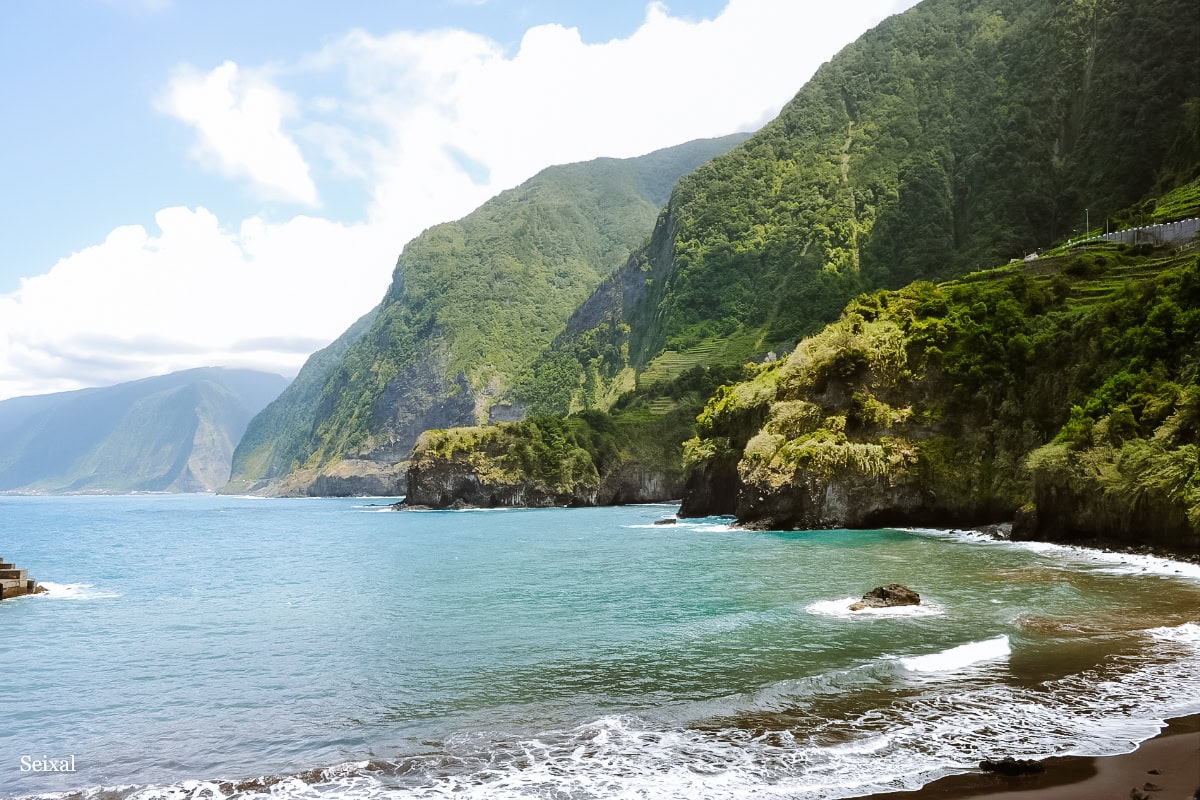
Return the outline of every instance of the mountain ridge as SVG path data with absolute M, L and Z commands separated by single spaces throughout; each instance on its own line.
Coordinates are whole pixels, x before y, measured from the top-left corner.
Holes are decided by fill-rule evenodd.
M 144 491 L 213 491 L 228 480 L 231 455 L 250 418 L 287 385 L 286 378 L 270 373 L 228 368 L 199 368 L 108 386 L 0 401 L 0 492 L 89 493 Z
M 381 305 L 363 331 L 345 344 L 319 382 L 306 365 L 297 380 L 302 386 L 321 382 L 320 398 L 307 404 L 300 418 L 281 426 L 259 419 L 252 424 L 252 442 L 238 451 L 230 489 L 304 494 L 330 487 L 317 481 L 355 462 L 374 475 L 382 468 L 390 477 L 358 486 L 338 479 L 337 492 L 377 492 L 397 479 L 417 437 L 426 429 L 523 416 L 523 411 L 502 400 L 515 377 L 561 329 L 571 311 L 644 240 L 678 176 L 746 138 L 745 133 L 694 141 L 631 159 L 601 159 L 547 168 L 521 185 L 501 193 L 461 220 L 434 226 L 405 245 Z M 256 431 L 290 427 L 294 444 L 285 474 L 274 456 L 256 464 L 248 448 L 264 446 Z

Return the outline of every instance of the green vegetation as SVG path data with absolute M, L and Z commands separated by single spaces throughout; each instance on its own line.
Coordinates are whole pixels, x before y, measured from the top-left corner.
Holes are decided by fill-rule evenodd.
M 606 159 L 549 168 L 515 189 L 500 194 L 460 221 L 434 226 L 408 244 L 398 260 L 392 283 L 375 316 L 346 334 L 334 349 L 313 360 L 299 376 L 297 389 L 254 423 L 251 437 L 238 455 L 238 476 L 249 479 L 278 477 L 282 471 L 326 466 L 350 455 L 402 462 L 422 430 L 488 420 L 489 409 L 514 380 L 563 329 L 569 315 L 647 236 L 677 177 L 746 137 L 737 135 L 722 139 L 698 141 L 632 159 Z
M 681 488 L 682 474 L 678 443 L 691 434 L 696 413 L 718 385 L 740 376 L 741 370 L 709 370 L 698 366 L 675 379 L 620 396 L 610 411 L 586 410 L 567 417 L 534 417 L 518 422 L 427 431 L 416 443 L 410 468 L 410 502 L 444 505 L 448 498 L 429 494 L 439 483 L 440 474 L 458 464 L 484 487 L 478 498 L 468 494 L 477 490 L 474 482 L 461 486 L 459 500 L 494 505 L 510 504 L 499 498 L 520 498 L 520 504 L 590 505 L 624 499 L 637 499 L 642 483 L 650 479 L 656 486 Z
M 720 389 L 697 420 L 700 434 L 685 446 L 690 470 L 713 481 L 712 469 L 735 469 L 740 494 L 722 501 L 746 520 L 781 525 L 870 521 L 847 508 L 832 508 L 807 486 L 848 486 L 860 492 L 860 507 L 890 520 L 923 519 L 963 522 L 1006 518 L 1036 500 L 1036 532 L 1045 535 L 1096 535 L 1172 543 L 1183 549 L 1200 547 L 1200 258 L 1194 252 L 1146 252 L 1119 244 L 1077 250 L 1069 256 L 1000 268 L 939 285 L 920 281 L 900 290 L 863 295 L 848 305 L 840 319 L 801 343 L 786 362 L 760 366 L 750 380 Z
M 509 482 L 527 469 L 544 492 L 586 487 L 643 463 L 661 472 L 677 468 L 680 443 L 693 435 L 694 393 L 680 389 L 696 376 L 733 375 L 751 358 L 765 363 L 714 396 L 685 451 L 695 485 L 732 510 L 738 487 L 755 487 L 739 512 L 748 518 L 823 522 L 859 505 L 864 523 L 897 508 L 912 516 L 1000 518 L 1034 496 L 1034 473 L 1025 461 L 1116 371 L 1144 369 L 1132 356 L 1118 364 L 1095 343 L 1105 340 L 1094 319 L 1126 293 L 1184 267 L 1176 256 L 1093 243 L 1049 258 L 980 270 L 1081 235 L 1086 220 L 1168 215 L 1194 207 L 1200 166 L 1194 54 L 1200 49 L 1200 21 L 1187 0 L 928 0 L 870 31 L 821 68 L 772 123 L 722 156 L 690 150 L 687 169 L 607 161 L 548 170 L 457 223 L 432 228 L 406 247 L 378 316 L 325 379 L 298 461 L 311 469 L 349 455 L 401 462 L 421 430 L 472 426 L 423 440 L 429 467 L 440 453 L 468 468 L 473 447 L 491 459 L 484 473 Z M 1186 352 L 1169 357 L 1145 349 L 1141 358 L 1162 360 L 1170 383 L 1187 386 Z M 484 428 L 480 422 L 534 416 L 525 426 Z M 804 516 L 824 489 L 827 495 L 816 517 Z M 803 482 L 807 500 L 788 495 Z M 663 210 L 667 187 L 682 174 Z M 766 356 L 793 351 L 783 363 Z
M 580 315 L 518 387 L 518 397 L 543 414 L 603 404 L 634 384 L 633 372 L 682 365 L 738 363 L 750 354 L 787 348 L 837 317 L 847 301 L 864 290 L 946 278 L 1018 257 L 1082 231 L 1087 216 L 1098 222 L 1122 208 L 1196 178 L 1200 159 L 1195 53 L 1200 51 L 1200 20 L 1187 0 L 1128 3 L 1111 0 L 990 0 L 980 3 L 928 0 L 870 31 L 822 67 L 775 119 L 744 144 L 682 178 L 649 243 L 590 302 L 589 313 Z M 1164 215 L 1194 201 L 1195 187 L 1185 199 L 1162 201 Z M 748 348 L 720 346 L 731 341 L 750 343 Z
M 1188 183 L 1178 187 L 1159 197 L 1150 198 L 1139 204 L 1116 215 L 1113 222 L 1113 230 L 1128 227 L 1156 224 L 1200 216 L 1200 177 Z M 1200 101 L 1195 104 L 1200 109 Z
M 324 387 L 352 344 L 372 327 L 378 308 L 358 319 L 338 340 L 311 356 L 295 379 L 279 396 L 253 418 L 234 451 L 232 461 L 231 490 L 242 492 L 261 487 L 264 481 L 280 478 L 296 468 L 307 456 L 312 426 Z

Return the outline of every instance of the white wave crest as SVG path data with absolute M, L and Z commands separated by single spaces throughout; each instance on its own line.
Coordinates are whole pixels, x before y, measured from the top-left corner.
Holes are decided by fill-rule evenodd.
M 696 522 L 680 520 L 670 523 L 646 523 L 621 525 L 622 528 L 631 529 L 658 529 L 662 530 L 681 529 L 704 533 L 718 533 L 733 532 L 739 529 L 730 524 L 709 522 Z
M 122 597 L 119 593 L 98 589 L 94 585 L 86 583 L 59 583 L 47 581 L 42 581 L 38 584 L 46 589 L 45 597 L 56 599 L 80 600 L 112 599 Z
M 1157 640 L 1161 641 L 1200 645 L 1200 624 L 1188 622 L 1177 626 L 1167 626 L 1150 629 L 1146 631 L 1148 635 Z
M 1007 658 L 1012 653 L 1008 635 L 1002 635 L 991 639 L 960 645 L 940 652 L 927 655 L 901 658 L 900 661 L 906 669 L 915 672 L 946 672 L 957 671 L 979 663 Z
M 903 529 L 913 534 L 935 538 L 948 539 L 964 543 L 998 546 L 1018 549 L 1060 559 L 1074 566 L 1084 565 L 1093 567 L 1095 571 L 1113 574 L 1136 574 L 1159 575 L 1200 581 L 1200 564 L 1176 560 L 1162 557 L 1103 550 L 1081 546 L 1037 541 L 1013 541 L 997 538 L 981 531 L 923 528 Z

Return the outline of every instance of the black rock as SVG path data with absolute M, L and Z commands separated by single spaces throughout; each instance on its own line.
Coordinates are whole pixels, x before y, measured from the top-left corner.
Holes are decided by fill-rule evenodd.
M 862 600 L 854 603 L 850 606 L 851 612 L 868 608 L 881 608 L 920 604 L 920 597 L 918 593 L 900 584 L 888 584 L 890 585 L 877 587 L 863 595 Z
M 1038 761 L 1025 759 L 1014 759 L 1010 757 L 1006 757 L 997 761 L 987 760 L 980 762 L 979 767 L 982 771 L 1012 776 L 1039 774 L 1045 771 L 1044 765 Z

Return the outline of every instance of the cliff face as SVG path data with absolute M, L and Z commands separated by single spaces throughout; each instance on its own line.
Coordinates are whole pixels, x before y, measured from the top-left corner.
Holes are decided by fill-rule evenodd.
M 743 140 L 744 134 L 696 141 L 630 159 L 603 159 L 548 168 L 514 189 L 505 191 L 462 219 L 430 228 L 405 246 L 381 305 L 304 367 L 295 390 L 256 419 L 235 460 L 235 480 L 227 491 L 309 493 L 340 485 L 332 472 L 356 464 L 396 465 L 406 460 L 416 439 L 424 430 L 522 417 L 523 407 L 508 394 L 520 373 L 562 332 L 572 311 L 644 241 L 678 177 Z M 373 467 L 360 477 L 370 483 Z
M 641 466 L 630 466 L 607 475 L 602 481 L 581 480 L 568 486 L 554 485 L 522 476 L 498 477 L 488 467 L 464 458 L 431 458 L 418 455 L 408 469 L 405 505 L 438 509 L 461 508 L 581 507 L 661 502 L 677 499 L 682 493 L 682 480 L 679 471 L 657 470 Z
M 306 496 L 315 470 L 307 471 L 306 478 L 294 477 L 287 481 L 282 480 L 305 460 L 312 425 L 321 402 L 323 389 L 351 345 L 370 329 L 378 312 L 377 308 L 371 310 L 328 346 L 310 356 L 296 377 L 280 395 L 254 416 L 234 450 L 229 481 L 220 491 L 228 494 L 258 493 L 267 495 Z
M 417 441 L 409 467 L 406 503 L 430 507 L 585 506 L 665 501 L 680 497 L 683 486 L 682 468 L 671 442 L 678 434 L 674 430 L 687 424 L 687 413 L 633 419 L 591 411 L 569 419 L 535 418 L 515 423 L 428 431 Z
M 919 279 L 945 279 L 1032 252 L 1092 221 L 1194 177 L 1200 151 L 1195 135 L 1195 54 L 1200 48 L 1200 20 L 1187 0 L 1069 3 L 1052 0 L 927 0 L 864 34 L 823 66 L 770 123 L 744 143 L 681 179 L 648 244 L 593 296 L 514 390 L 532 414 L 565 414 L 584 408 L 607 408 L 622 391 L 673 378 L 696 366 L 739 364 L 771 350 L 784 353 L 837 317 L 846 302 L 862 291 L 897 287 Z
M 770 529 L 860 527 L 887 525 L 974 525 L 1018 517 L 1017 537 L 1157 545 L 1200 553 L 1200 260 L 1195 251 L 1151 253 L 1100 243 L 1056 257 L 980 273 L 944 285 L 914 284 L 902 290 L 863 296 L 849 305 L 840 320 L 802 342 L 786 360 L 758 367 L 752 379 L 720 389 L 699 418 L 700 435 L 685 445 L 689 479 L 681 516 L 733 511 L 745 525 Z

